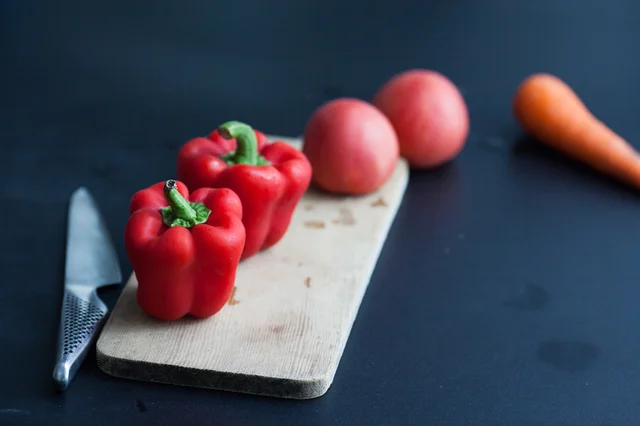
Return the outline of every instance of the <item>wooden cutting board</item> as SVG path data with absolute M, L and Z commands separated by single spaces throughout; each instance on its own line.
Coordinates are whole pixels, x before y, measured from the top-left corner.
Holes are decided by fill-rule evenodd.
M 235 290 L 227 305 L 214 317 L 204 320 L 188 318 L 173 322 L 160 322 L 147 317 L 137 304 L 135 295 L 137 284 L 135 273 L 131 276 L 105 325 L 97 342 L 97 361 L 100 369 L 111 375 L 124 378 L 288 398 L 307 399 L 322 396 L 331 385 L 358 310 L 386 237 L 403 197 L 408 180 L 408 165 L 400 159 L 392 176 L 378 192 L 362 197 L 345 197 L 325 194 L 311 188 L 299 204 L 286 235 L 276 246 L 242 262 L 238 270 Z M 269 137 L 286 141 L 300 148 L 300 140 L 277 137 Z

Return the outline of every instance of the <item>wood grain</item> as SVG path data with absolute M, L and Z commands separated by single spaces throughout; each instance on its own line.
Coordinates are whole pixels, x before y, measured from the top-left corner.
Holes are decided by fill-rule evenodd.
M 135 297 L 137 282 L 133 273 L 103 329 L 97 343 L 97 359 L 100 369 L 111 375 L 124 378 L 288 398 L 304 399 L 322 396 L 331 385 L 358 310 L 384 242 L 402 199 L 408 180 L 408 165 L 401 159 L 392 177 L 378 192 L 362 197 L 334 196 L 310 189 L 298 205 L 287 234 L 276 246 L 242 262 L 238 270 L 235 290 L 227 305 L 214 317 L 204 320 L 188 318 L 173 322 L 160 322 L 147 317 L 138 306 Z M 300 140 L 286 139 L 291 144 L 300 148 Z

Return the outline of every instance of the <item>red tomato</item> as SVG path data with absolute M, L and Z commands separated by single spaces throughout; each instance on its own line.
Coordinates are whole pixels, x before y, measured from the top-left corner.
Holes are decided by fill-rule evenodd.
M 374 106 L 364 101 L 350 98 L 341 98 L 326 103 L 314 111 L 305 127 L 303 151 L 313 167 L 313 182 L 326 191 L 345 194 L 360 195 L 372 192 L 380 187 L 392 174 L 399 158 L 399 149 L 396 134 L 389 120 Z
M 380 88 L 374 98 L 373 103 L 389 118 L 397 133 L 401 154 L 413 168 L 429 168 L 441 165 L 455 158 L 463 148 L 469 132 L 469 119 L 467 107 L 463 97 L 455 85 L 439 72 L 425 70 L 409 70 L 394 76 Z

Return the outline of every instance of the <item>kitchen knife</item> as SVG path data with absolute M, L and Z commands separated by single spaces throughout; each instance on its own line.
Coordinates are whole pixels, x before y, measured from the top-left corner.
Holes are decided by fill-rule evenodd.
M 96 292 L 100 286 L 120 283 L 123 279 L 116 252 L 107 229 L 94 200 L 86 188 L 80 187 L 72 194 L 69 205 L 64 290 L 58 341 L 57 359 L 53 374 L 54 387 L 60 391 L 66 390 L 86 356 L 89 349 L 108 312 L 107 308 Z

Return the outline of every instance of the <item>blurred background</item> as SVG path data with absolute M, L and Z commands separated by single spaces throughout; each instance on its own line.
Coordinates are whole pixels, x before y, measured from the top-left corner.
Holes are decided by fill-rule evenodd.
M 173 170 L 175 153 L 180 145 L 193 136 L 208 133 L 215 125 L 230 119 L 244 120 L 267 133 L 300 136 L 312 111 L 324 102 L 342 95 L 370 100 L 376 89 L 392 75 L 409 68 L 427 68 L 441 72 L 461 88 L 472 122 L 468 146 L 487 139 L 510 140 L 520 133 L 510 112 L 513 93 L 523 77 L 535 72 L 548 71 L 566 80 L 582 97 L 591 110 L 624 137 L 634 130 L 635 117 L 623 112 L 640 109 L 640 97 L 636 96 L 640 61 L 634 60 L 640 40 L 636 19 L 640 14 L 640 3 L 632 0 L 617 0 L 614 4 L 577 0 L 514 1 L 510 0 L 406 0 L 401 2 L 312 0 L 164 1 L 114 0 L 107 2 L 24 0 L 7 0 L 0 3 L 3 63 L 0 71 L 4 84 L 0 138 L 6 147 L 0 157 L 0 165 L 12 183 L 8 191 L 48 194 L 64 202 L 83 173 L 92 175 L 96 185 L 108 186 L 122 207 L 127 193 L 167 177 L 161 170 Z M 126 218 L 124 212 L 117 220 L 122 227 Z M 464 161 L 470 149 L 464 149 L 460 161 Z M 122 173 L 135 168 L 139 174 Z
M 640 71 L 640 62 L 626 60 L 636 54 L 640 38 L 636 24 L 640 4 L 632 0 L 616 1 L 615 8 L 596 1 L 567 0 L 519 1 L 502 0 L 400 1 L 260 1 L 167 1 L 115 0 L 110 2 L 11 0 L 1 2 L 4 61 L 2 69 L 9 94 L 3 102 L 7 126 L 1 126 L 14 137 L 33 138 L 26 133 L 37 127 L 37 135 L 71 146 L 96 145 L 115 138 L 136 147 L 154 139 L 158 145 L 176 144 L 194 133 L 207 131 L 220 120 L 237 116 L 271 132 L 299 135 L 311 111 L 323 101 L 343 95 L 369 99 L 375 89 L 392 74 L 411 67 L 427 67 L 444 73 L 464 91 L 472 116 L 474 134 L 504 132 L 509 123 L 510 94 L 526 74 L 547 70 L 569 80 L 577 90 L 589 86 L 587 102 L 595 105 L 622 133 L 627 123 L 616 121 L 616 108 L 638 108 L 640 100 L 615 81 L 631 81 Z

